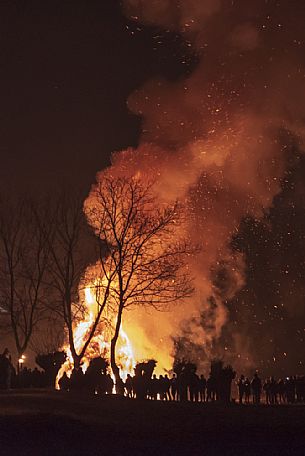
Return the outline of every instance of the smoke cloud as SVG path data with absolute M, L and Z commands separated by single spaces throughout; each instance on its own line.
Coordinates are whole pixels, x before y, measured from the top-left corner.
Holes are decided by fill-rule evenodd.
M 188 30 L 189 32 L 201 30 L 209 17 L 219 11 L 221 4 L 220 0 L 204 0 L 200 1 L 194 0 L 186 0 L 182 1 L 172 0 L 128 0 L 123 2 L 123 7 L 126 14 L 129 18 L 133 19 L 145 24 L 156 25 L 174 30 Z
M 113 154 L 112 172 L 120 174 L 144 173 L 154 177 L 157 183 L 156 190 L 163 199 L 181 199 L 187 204 L 189 216 L 187 236 L 202 245 L 202 253 L 190 264 L 195 279 L 196 293 L 191 300 L 179 306 L 171 313 L 157 313 L 144 311 L 127 314 L 126 329 L 131 328 L 131 335 L 141 328 L 142 335 L 138 350 L 142 357 L 155 357 L 164 352 L 160 367 L 169 366 L 172 349 L 172 337 L 179 334 L 183 325 L 190 340 L 205 347 L 207 357 L 213 341 L 219 338 L 227 322 L 226 301 L 232 298 L 245 282 L 244 257 L 231 249 L 231 238 L 238 232 L 241 221 L 246 217 L 260 219 L 272 205 L 274 197 L 281 191 L 281 180 L 286 169 L 285 146 L 281 138 L 281 131 L 289 130 L 301 145 L 304 137 L 305 105 L 304 79 L 305 70 L 300 51 L 304 24 L 286 7 L 272 1 L 202 0 L 125 0 L 122 5 L 128 19 L 151 26 L 180 33 L 189 44 L 190 51 L 199 61 L 192 73 L 174 82 L 160 78 L 149 81 L 129 96 L 128 105 L 131 111 L 142 118 L 142 133 L 139 147 Z M 234 336 L 236 348 L 249 363 L 248 344 L 243 342 L 236 328 Z M 97 179 L 104 177 L 102 171 Z M 202 325 L 202 314 L 206 321 Z

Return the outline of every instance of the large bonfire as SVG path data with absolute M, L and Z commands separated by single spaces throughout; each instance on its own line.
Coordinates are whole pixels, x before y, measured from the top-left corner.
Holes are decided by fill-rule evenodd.
M 81 292 L 84 295 L 85 309 L 83 316 L 79 321 L 75 323 L 74 336 L 76 350 L 80 351 L 84 340 L 90 331 L 95 319 L 99 304 L 96 294 L 97 285 L 88 283 Z M 107 315 L 99 324 L 96 333 L 91 340 L 85 355 L 82 360 L 81 366 L 84 373 L 86 372 L 91 360 L 96 357 L 101 357 L 109 359 L 111 334 L 111 315 Z M 121 327 L 117 348 L 117 359 L 120 369 L 121 378 L 125 380 L 128 373 L 133 374 L 136 363 L 131 343 L 125 331 Z M 72 354 L 68 342 L 62 348 L 66 353 L 67 357 L 65 362 L 61 367 L 58 373 L 56 381 L 56 387 L 58 388 L 58 382 L 65 372 L 70 378 L 74 365 Z
M 137 314 L 144 309 L 169 310 L 171 304 L 185 299 L 192 295 L 193 289 L 186 259 L 196 251 L 184 237 L 184 226 L 183 206 L 174 201 L 169 203 L 159 198 L 153 190 L 153 185 L 145 175 L 114 176 L 109 170 L 105 170 L 102 177 L 92 189 L 84 205 L 84 211 L 96 237 L 99 258 L 95 264 L 88 266 L 79 287 L 79 302 L 72 306 L 73 326 L 68 335 L 70 345 L 72 335 L 74 346 L 72 351 L 67 345 L 63 347 L 69 356 L 58 375 L 58 380 L 65 372 L 70 375 L 76 360 L 85 372 L 91 359 L 100 356 L 110 360 L 113 377 L 117 382 L 126 377 L 128 373 L 132 373 L 135 366 L 135 357 L 129 337 L 122 327 L 122 323 L 126 323 L 126 310 L 137 309 Z M 132 328 L 127 319 L 127 333 L 132 332 L 135 340 L 140 344 L 141 356 L 136 359 L 155 357 L 155 353 L 148 354 L 140 329 L 142 325 Z M 164 352 L 170 352 L 166 346 Z

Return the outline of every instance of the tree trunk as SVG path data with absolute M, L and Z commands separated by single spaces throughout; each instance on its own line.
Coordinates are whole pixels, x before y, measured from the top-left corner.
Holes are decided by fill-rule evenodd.
M 82 358 L 76 354 L 73 357 L 74 366 L 74 370 L 75 368 L 76 370 L 80 368 L 81 360 Z
M 23 352 L 21 350 L 17 350 L 17 357 L 18 355 L 17 364 L 17 375 L 19 375 L 22 369 L 22 365 L 23 363 L 19 361 L 22 359 Z
M 121 327 L 122 315 L 123 307 L 121 304 L 119 307 L 117 319 L 114 336 L 113 337 L 111 341 L 111 352 L 110 357 L 111 367 L 116 383 L 116 390 L 117 394 L 119 394 L 123 395 L 124 393 L 124 388 L 122 380 L 120 377 L 120 373 L 119 368 L 116 363 L 116 346 L 119 335 L 120 327 Z
M 116 363 L 115 351 L 116 349 L 117 336 L 114 336 L 111 341 L 111 368 L 115 377 L 116 381 L 120 378 L 119 373 L 119 368 Z

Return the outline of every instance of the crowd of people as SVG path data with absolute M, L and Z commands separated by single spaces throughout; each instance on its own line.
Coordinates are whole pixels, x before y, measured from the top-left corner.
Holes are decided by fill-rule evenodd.
M 240 404 L 244 403 L 248 404 L 251 402 L 258 405 L 263 400 L 265 404 L 276 405 L 274 404 L 295 403 L 305 403 L 305 376 L 292 376 L 277 380 L 274 376 L 268 378 L 263 382 L 256 372 L 252 380 L 242 374 L 237 382 L 238 392 L 238 399 Z
M 65 372 L 59 381 L 59 388 L 63 391 L 84 391 L 101 395 L 116 393 L 131 399 L 144 399 L 165 401 L 196 402 L 204 403 L 217 401 L 226 402 L 232 401 L 231 390 L 233 379 L 239 392 L 236 401 L 240 404 L 258 404 L 262 403 L 270 405 L 282 404 L 305 403 L 305 376 L 291 376 L 284 379 L 276 379 L 272 376 L 263 381 L 256 371 L 251 379 L 242 374 L 237 380 L 236 375 L 231 366 L 224 366 L 221 361 L 212 361 L 210 374 L 206 379 L 204 375 L 198 375 L 196 365 L 184 362 L 176 365 L 176 372 L 170 376 L 166 374 L 157 376 L 153 372 L 157 362 L 151 360 L 137 365 L 133 376 L 128 374 L 125 381 L 117 379 L 115 383 L 109 372 L 107 361 L 101 358 L 95 358 L 91 362 L 86 372 L 82 371 L 81 367 L 74 368 L 70 377 Z M 39 388 L 53 385 L 57 370 L 50 384 L 50 375 L 46 372 L 37 368 L 31 369 L 21 366 L 16 370 L 13 365 L 7 348 L 0 355 L 0 388 L 6 390 L 13 388 Z
M 127 374 L 126 380 L 115 384 L 110 375 L 105 372 L 100 373 L 96 370 L 92 369 L 83 374 L 81 369 L 74 369 L 70 378 L 65 373 L 59 383 L 60 389 L 66 391 L 85 389 L 98 394 L 110 394 L 114 391 L 131 399 L 142 399 L 168 401 L 186 401 L 204 403 L 218 401 L 227 402 L 231 401 L 231 383 L 235 376 L 233 371 L 224 369 L 217 372 L 226 372 L 226 375 L 216 375 L 211 369 L 211 373 L 206 379 L 204 375 L 198 375 L 193 368 L 183 370 L 179 374 L 173 373 L 172 376 L 151 374 L 152 371 L 138 370 L 134 376 Z M 293 376 L 277 380 L 272 376 L 263 382 L 257 373 L 250 379 L 242 374 L 236 381 L 238 396 L 237 401 L 241 404 L 258 404 L 262 403 L 271 405 L 291 403 L 305 403 L 305 376 Z M 229 389 L 229 400 L 221 393 Z
M 149 380 L 147 385 L 138 377 L 128 374 L 125 383 L 125 395 L 130 398 L 136 398 L 140 396 L 151 400 L 172 401 L 185 401 L 189 400 L 192 402 L 205 402 L 209 400 L 215 400 L 215 390 L 213 387 L 211 379 L 206 380 L 204 375 L 198 376 L 195 374 L 188 377 L 179 375 L 179 377 L 174 373 L 170 379 L 167 374 L 158 376 L 154 374 L 152 378 Z
M 290 403 L 305 403 L 305 376 L 292 376 L 282 379 L 277 380 L 273 377 L 268 378 L 263 382 L 256 372 L 251 380 L 243 375 L 236 382 L 238 390 L 238 402 L 241 404 L 258 404 L 263 403 L 272 405 Z M 209 402 L 218 400 L 219 396 L 217 386 L 217 381 L 210 375 L 206 380 L 204 375 L 198 376 L 196 374 L 186 383 L 174 374 L 171 378 L 160 375 L 158 379 L 156 375 L 153 375 L 147 393 L 147 398 L 154 400 L 158 399 L 168 401 L 183 401 L 188 400 L 194 402 Z M 132 398 L 137 397 L 137 384 L 136 379 L 128 375 L 125 384 L 125 396 Z
M 114 391 L 114 382 L 110 374 L 103 372 L 98 374 L 92 374 L 89 370 L 84 374 L 81 368 L 73 369 L 70 378 L 65 372 L 59 381 L 59 386 L 60 390 L 65 391 L 86 391 L 97 394 L 101 395 L 108 394 L 112 394 Z
M 40 388 L 48 386 L 48 381 L 46 373 L 36 367 L 32 369 L 20 364 L 15 368 L 12 362 L 11 356 L 9 351 L 6 347 L 2 354 L 0 354 L 0 390 L 9 390 L 13 388 Z

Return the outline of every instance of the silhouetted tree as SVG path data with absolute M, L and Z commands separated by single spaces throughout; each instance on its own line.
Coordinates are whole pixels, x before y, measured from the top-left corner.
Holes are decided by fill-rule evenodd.
M 185 268 L 187 255 L 191 254 L 194 250 L 184 241 L 177 240 L 177 228 L 182 224 L 182 211 L 178 204 L 166 205 L 161 205 L 153 195 L 151 188 L 151 183 L 146 184 L 135 178 L 116 178 L 105 172 L 98 183 L 94 186 L 89 197 L 85 203 L 85 211 L 89 221 L 104 247 L 101 251 L 100 262 L 103 272 L 103 277 L 108 281 L 110 276 L 114 273 L 115 277 L 110 286 L 109 293 L 109 303 L 112 312 L 114 329 L 111 341 L 111 367 L 117 381 L 120 381 L 119 370 L 116 360 L 116 348 L 124 309 L 133 306 L 151 306 L 157 309 L 166 309 L 168 305 L 191 295 L 193 291 L 190 277 Z
M 19 359 L 27 348 L 36 327 L 44 319 L 48 294 L 48 288 L 46 284 L 47 269 L 50 256 L 49 241 L 52 227 L 48 224 L 46 215 L 47 207 L 42 202 L 24 199 L 13 202 L 9 199 L 0 201 L 0 304 L 6 315 L 13 335 Z
M 55 312 L 53 314 L 49 309 L 48 316 L 39 326 L 34 333 L 30 342 L 30 346 L 33 351 L 38 355 L 52 353 L 59 351 L 63 345 L 64 339 L 64 331 L 63 322 Z
M 107 283 L 101 295 L 99 286 L 95 286 L 96 311 L 90 326 L 83 335 L 81 348 L 76 349 L 75 330 L 79 321 L 83 318 L 87 311 L 85 300 L 79 293 L 80 288 L 83 288 L 86 284 L 83 279 L 85 278 L 85 271 L 89 263 L 96 260 L 95 252 L 96 240 L 87 224 L 83 211 L 83 200 L 81 195 L 74 195 L 60 194 L 53 209 L 52 218 L 53 233 L 50 242 L 51 261 L 49 266 L 50 282 L 53 292 L 52 310 L 58 313 L 63 320 L 67 331 L 69 344 L 74 363 L 74 367 L 78 369 L 89 345 L 96 332 L 102 313 L 107 301 L 108 294 Z M 112 279 L 109 279 L 109 288 Z

